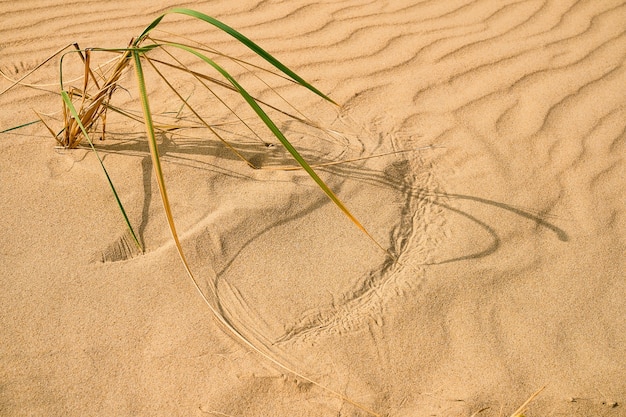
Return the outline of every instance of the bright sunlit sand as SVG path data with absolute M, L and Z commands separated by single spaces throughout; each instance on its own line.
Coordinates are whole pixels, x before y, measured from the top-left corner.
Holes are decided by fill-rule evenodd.
M 170 201 L 181 244 L 198 284 L 227 323 L 267 355 L 254 351 L 216 319 L 186 275 L 167 225 L 143 125 L 116 114 L 107 117 L 105 140 L 94 141 L 145 252 L 136 249 L 96 155 L 84 143 L 74 150 L 61 149 L 35 113 L 56 129 L 62 128 L 61 96 L 20 84 L 0 95 L 0 216 L 0 416 L 223 416 L 234 417 L 375 416 L 400 417 L 455 416 L 510 417 L 534 394 L 524 416 L 622 416 L 626 399 L 626 159 L 626 1 L 407 1 L 220 0 L 187 2 L 182 6 L 211 15 L 247 36 L 339 104 L 337 108 L 303 88 L 278 80 L 269 88 L 243 73 L 239 75 L 267 101 L 277 92 L 320 125 L 319 129 L 282 117 L 277 125 L 374 238 L 368 238 L 324 193 L 305 171 L 278 169 L 296 165 L 279 142 L 265 144 L 233 125 L 222 107 L 203 100 L 197 80 L 171 75 L 176 90 L 200 108 L 246 158 L 265 169 L 252 169 L 203 127 L 157 134 Z M 0 1 L 0 69 L 9 79 L 18 80 L 62 47 L 76 42 L 82 47 L 123 48 L 175 2 L 77 2 L 34 0 L 18 2 Z M 247 61 L 254 55 L 214 28 L 184 16 L 171 15 L 159 24 L 160 36 L 190 38 Z M 147 76 L 147 91 L 155 114 L 183 121 L 191 114 L 154 74 Z M 140 96 L 132 68 L 120 76 L 114 104 L 141 115 Z M 22 82 L 60 92 L 58 56 Z M 66 82 L 80 86 L 81 62 L 68 60 Z M 95 52 L 93 59 L 104 64 L 115 56 Z M 246 115 L 252 129 L 264 129 L 263 124 Z M 12 84 L 2 77 L 0 92 Z M 233 110 L 245 115 L 244 102 Z

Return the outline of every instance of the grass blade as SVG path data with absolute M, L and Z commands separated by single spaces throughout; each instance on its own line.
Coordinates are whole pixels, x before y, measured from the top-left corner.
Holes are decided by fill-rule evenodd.
M 67 92 L 63 90 L 61 94 L 63 101 L 69 110 L 72 116 L 80 128 L 97 158 L 104 172 L 111 189 L 129 230 L 132 236 L 134 241 L 140 250 L 144 251 L 134 231 L 121 201 L 109 175 L 105 167 L 84 126 Z
M 40 120 L 35 120 L 30 122 L 24 123 L 18 126 L 16 126 L 0 131 L 0 134 L 5 133 L 25 127 L 30 125 L 35 124 L 40 122 Z
M 194 279 L 183 251 L 180 242 L 173 218 L 162 169 L 152 114 L 150 108 L 141 61 L 141 51 L 137 50 L 133 50 L 132 55 L 134 62 L 135 70 L 144 118 L 144 122 L 149 144 L 152 162 L 168 224 L 170 231 L 175 243 L 177 250 L 185 268 L 192 278 L 197 289 L 204 298 L 204 294 L 200 290 Z
M 378 246 L 384 251 L 386 251 L 373 237 L 326 184 L 287 139 L 281 131 L 253 97 L 223 68 L 211 59 L 192 48 L 185 45 L 174 43 L 165 43 L 164 45 L 175 47 L 186 51 L 198 57 L 218 71 L 237 91 L 251 107 L 258 116 L 298 163 L 311 177 L 324 192 L 351 221 Z
M 534 392 L 510 417 L 524 417 L 523 413 L 525 412 L 529 404 L 547 387 L 545 386 Z
M 55 57 L 66 49 L 77 44 L 68 44 L 58 50 L 53 54 L 45 60 L 29 71 L 20 78 L 12 83 L 12 84 L 0 92 L 0 96 L 6 92 L 16 86 L 21 84 L 21 82 L 40 68 Z M 4 75 L 4 73 L 1 74 Z
M 209 300 L 200 287 L 186 259 L 175 226 L 168 198 L 159 155 L 154 126 L 147 93 L 141 60 L 142 50 L 133 50 L 132 53 L 141 101 L 145 119 L 145 125 L 150 147 L 151 156 L 169 227 L 177 250 L 187 274 L 195 288 L 218 322 L 221 325 L 244 345 L 282 369 L 323 389 L 373 416 L 379 417 L 379 415 L 342 394 L 319 383 L 293 369 L 276 359 L 267 345 L 262 344 L 266 350 L 262 349 L 241 333 Z M 210 286 L 213 296 L 217 299 L 216 288 Z
M 135 42 L 135 46 L 138 46 L 145 38 L 161 21 L 166 14 L 173 13 L 187 15 L 203 21 L 212 25 L 230 35 L 239 41 L 261 57 L 273 66 L 291 78 L 295 82 L 308 89 L 317 95 L 330 102 L 336 104 L 333 100 L 306 81 L 254 42 L 242 34 L 231 27 L 210 16 L 194 10 L 183 8 L 173 8 L 165 14 L 160 16 L 148 26 Z

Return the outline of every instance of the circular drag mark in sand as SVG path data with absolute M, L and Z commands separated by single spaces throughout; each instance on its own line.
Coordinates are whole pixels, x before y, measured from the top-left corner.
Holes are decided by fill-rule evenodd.
M 428 263 L 436 245 L 446 235 L 443 209 L 433 203 L 438 184 L 429 161 L 429 150 L 403 151 L 424 146 L 412 132 L 400 132 L 391 116 L 378 116 L 362 124 L 351 119 L 352 104 L 345 105 L 338 130 L 346 131 L 346 126 L 362 126 L 343 135 L 347 143 L 340 146 L 341 151 L 325 152 L 346 160 L 373 155 L 394 154 L 320 168 L 325 180 L 389 253 L 384 252 L 359 231 L 315 186 L 306 175 L 278 173 L 270 181 L 237 186 L 240 195 L 254 195 L 255 204 L 244 207 L 233 199 L 223 202 L 223 207 L 230 207 L 226 223 L 214 223 L 195 239 L 198 255 L 212 264 L 216 275 L 215 282 L 222 311 L 237 327 L 272 344 L 300 342 L 312 343 L 320 337 L 354 331 L 369 323 L 382 324 L 388 304 L 408 291 L 418 290 L 424 278 L 423 264 Z

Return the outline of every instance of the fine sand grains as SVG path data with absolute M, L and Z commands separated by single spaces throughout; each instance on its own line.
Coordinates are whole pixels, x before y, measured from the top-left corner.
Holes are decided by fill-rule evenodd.
M 391 155 L 319 168 L 322 177 L 393 257 L 379 250 L 337 210 L 303 172 L 251 170 L 218 145 L 164 138 L 164 168 L 177 225 L 193 270 L 206 286 L 217 285 L 221 312 L 249 338 L 271 347 L 279 359 L 322 385 L 379 414 L 391 417 L 468 416 L 508 416 L 545 384 L 525 416 L 622 416 L 626 399 L 626 263 L 626 88 L 626 1 L 455 0 L 451 1 L 290 1 L 186 2 L 185 6 L 220 19 L 245 34 L 343 106 L 337 112 L 292 89 L 281 89 L 300 109 L 340 133 L 337 142 L 329 143 L 292 124 L 280 126 L 306 158 L 317 163 L 395 152 Z M 0 135 L 0 214 L 0 415 L 101 416 L 366 416 L 366 412 L 303 379 L 289 375 L 244 348 L 222 332 L 187 281 L 167 231 L 141 125 L 111 121 L 109 138 L 97 145 L 147 253 L 130 250 L 124 224 L 94 156 L 85 150 L 59 151 L 43 127 L 35 124 Z M 174 6 L 172 2 L 78 2 L 27 0 L 17 3 L 0 0 L 0 70 L 17 79 L 63 45 L 123 47 L 157 15 Z M 27 88 L 15 88 L 0 97 L 0 131 L 36 119 L 32 109 L 49 114 L 61 110 L 60 98 Z M 226 50 L 233 45 L 196 22 L 172 17 L 162 27 Z M 128 76 L 118 99 L 130 107 L 138 102 L 135 83 Z M 282 162 L 284 156 L 276 146 L 254 156 L 261 163 Z M 56 65 L 35 74 L 32 83 L 56 83 Z M 173 106 L 157 87 L 149 93 L 166 112 Z

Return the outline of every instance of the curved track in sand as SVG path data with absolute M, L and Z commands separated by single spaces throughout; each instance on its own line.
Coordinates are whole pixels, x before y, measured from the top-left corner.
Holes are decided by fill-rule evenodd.
M 284 125 L 306 157 L 318 162 L 413 149 L 421 150 L 322 168 L 322 175 L 395 259 L 390 259 L 361 235 L 301 172 L 249 171 L 217 144 L 174 138 L 163 143 L 174 208 L 187 252 L 198 275 L 219 289 L 221 310 L 244 332 L 268 345 L 316 380 L 388 417 L 468 415 L 489 406 L 481 415 L 511 414 L 536 388 L 549 384 L 532 409 L 537 415 L 618 416 L 625 400 L 625 277 L 626 5 L 623 1 L 477 0 L 425 1 L 251 1 L 194 1 L 186 6 L 207 12 L 245 33 L 344 106 L 337 115 L 291 89 L 286 89 L 305 111 L 343 134 L 335 143 L 326 142 L 295 125 Z M 140 257 L 128 247 L 122 223 L 95 162 L 88 153 L 55 152 L 46 132 L 35 125 L 0 135 L 1 250 L 0 317 L 0 415 L 173 415 L 286 416 L 356 415 L 360 412 L 304 382 L 278 375 L 220 333 L 185 280 L 165 227 L 140 128 L 119 123 L 100 146 L 148 251 Z M 124 47 L 153 17 L 171 6 L 164 0 L 142 7 L 119 1 L 71 3 L 27 0 L 16 4 L 0 1 L 0 68 L 11 77 L 21 76 L 62 45 L 77 41 L 83 46 Z M 60 109 L 55 97 L 27 89 L 14 89 L 0 97 L 0 131 L 33 119 L 31 108 L 50 113 Z M 228 49 L 232 45 L 200 25 L 173 17 L 163 28 Z M 241 149 L 268 165 L 285 161 L 276 147 L 263 153 L 244 139 L 237 142 Z M 47 82 L 57 69 L 51 68 L 31 81 Z M 119 98 L 132 103 L 132 78 L 130 89 Z

